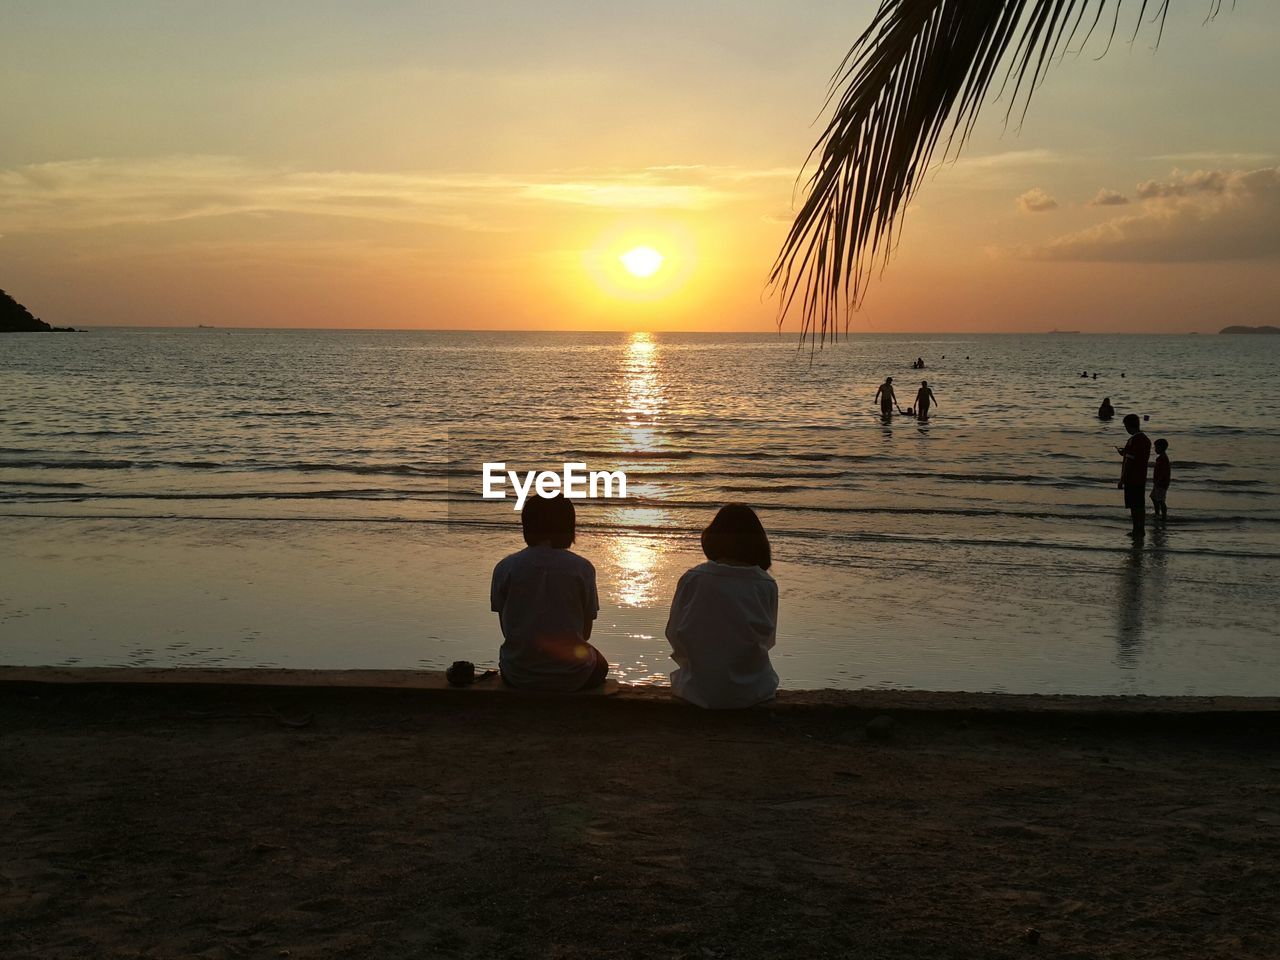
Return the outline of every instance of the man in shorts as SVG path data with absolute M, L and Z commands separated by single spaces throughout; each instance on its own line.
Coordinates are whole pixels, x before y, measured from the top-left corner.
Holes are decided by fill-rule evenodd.
M 1124 489 L 1125 505 L 1130 511 L 1133 525 L 1131 535 L 1136 540 L 1145 537 L 1145 501 L 1147 472 L 1152 446 L 1150 439 L 1140 430 L 1141 420 L 1135 413 L 1124 416 L 1123 425 L 1130 436 L 1125 446 L 1116 448 L 1123 459 L 1118 488 Z
M 890 375 L 886 380 L 877 390 L 876 398 L 880 403 L 882 415 L 886 417 L 890 416 L 893 412 L 896 402 L 896 397 L 893 386 L 893 379 Z

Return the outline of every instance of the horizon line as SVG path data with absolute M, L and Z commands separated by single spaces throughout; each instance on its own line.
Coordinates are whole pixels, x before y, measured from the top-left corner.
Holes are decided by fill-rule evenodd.
M 750 329 L 653 330 L 641 328 L 629 329 L 607 329 L 488 327 L 471 328 L 449 327 L 353 327 L 333 326 L 315 327 L 189 324 L 183 325 L 100 324 L 84 325 L 86 329 L 153 330 L 226 330 L 321 332 L 326 331 L 357 332 L 476 333 L 623 334 L 645 333 L 652 334 L 748 334 L 762 336 L 802 336 L 801 332 L 779 329 L 775 332 Z M 892 336 L 896 335 L 935 336 L 1162 336 L 1219 335 L 1217 331 L 1195 330 L 1171 331 L 1066 331 L 1029 329 L 1009 331 L 963 331 L 911 330 L 846 332 L 826 338 L 827 343 L 863 336 Z

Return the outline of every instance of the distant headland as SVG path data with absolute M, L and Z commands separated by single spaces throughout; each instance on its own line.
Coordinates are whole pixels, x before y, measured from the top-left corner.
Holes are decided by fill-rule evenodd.
M 1218 334 L 1280 334 L 1280 327 L 1268 325 L 1258 326 L 1250 326 L 1235 325 L 1222 328 Z
M 0 332 L 77 332 L 73 327 L 54 327 L 32 315 L 29 310 L 15 300 L 4 291 L 0 289 Z

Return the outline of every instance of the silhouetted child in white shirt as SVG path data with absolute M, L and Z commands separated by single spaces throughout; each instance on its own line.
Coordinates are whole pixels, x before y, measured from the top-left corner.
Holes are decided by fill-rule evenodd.
M 724 506 L 702 534 L 702 548 L 709 561 L 687 571 L 678 583 L 665 633 L 678 667 L 670 676 L 674 695 L 706 709 L 744 708 L 774 697 L 779 679 L 771 664 L 768 651 L 775 645 L 779 587 L 767 570 L 772 565 L 769 540 L 754 510 L 741 503 Z

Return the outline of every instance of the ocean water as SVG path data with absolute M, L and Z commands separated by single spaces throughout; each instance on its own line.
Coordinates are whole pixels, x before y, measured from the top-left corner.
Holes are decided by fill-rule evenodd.
M 730 499 L 755 505 L 773 540 L 782 601 L 776 663 L 786 685 L 1025 691 L 1280 694 L 1276 623 L 1280 608 L 1280 401 L 1271 381 L 1280 346 L 1272 337 L 1031 335 L 933 336 L 857 335 L 815 354 L 778 335 L 99 329 L 79 336 L 5 336 L 0 346 L 0 660 L 10 663 L 438 668 L 459 657 L 491 663 L 499 640 L 487 593 L 492 563 L 521 545 L 513 502 L 480 499 L 482 463 L 558 471 L 567 460 L 628 474 L 628 498 L 579 503 L 579 549 L 598 566 L 603 607 L 594 638 L 625 682 L 660 682 L 671 666 L 662 634 L 671 592 L 681 572 L 700 559 L 696 532 Z M 1145 415 L 1148 435 L 1169 439 L 1173 471 L 1168 520 L 1134 548 L 1116 480 L 1127 412 Z M 904 408 L 926 377 L 938 398 L 930 421 L 881 416 L 871 399 L 884 376 L 894 376 Z M 1106 395 L 1119 413 L 1109 424 L 1094 415 Z

